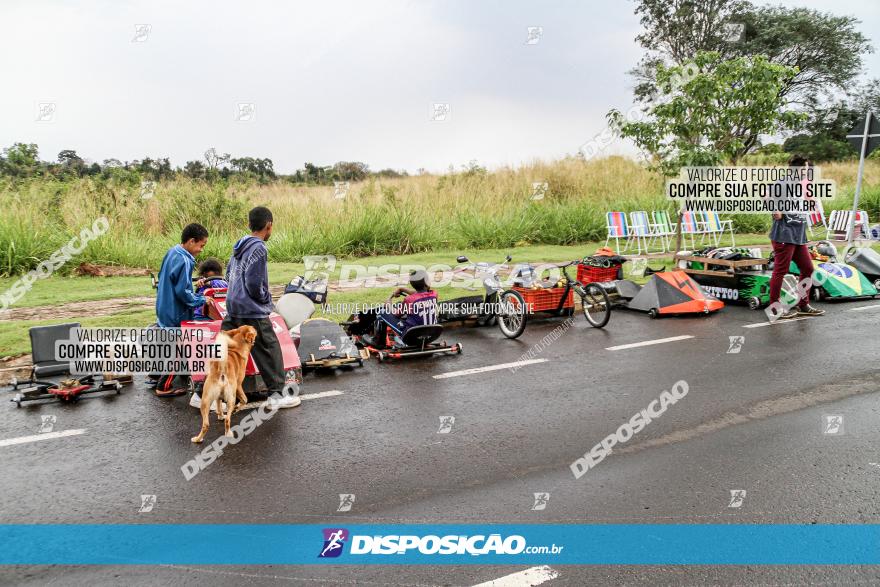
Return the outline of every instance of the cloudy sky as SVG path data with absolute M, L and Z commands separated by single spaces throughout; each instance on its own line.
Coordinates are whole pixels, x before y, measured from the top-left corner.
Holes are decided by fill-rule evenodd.
M 258 0 L 197 2 L 132 1 L 56 2 L 4 0 L 0 6 L 0 147 L 19 141 L 38 143 L 42 159 L 54 159 L 60 150 L 69 148 L 94 161 L 114 157 L 124 160 L 168 156 L 176 166 L 197 158 L 211 145 L 220 152 L 272 158 L 277 171 L 291 172 L 307 161 L 322 164 L 354 159 L 379 168 L 442 170 L 474 160 L 491 167 L 569 155 L 604 128 L 604 116 L 610 107 L 627 108 L 631 103 L 631 81 L 626 74 L 642 54 L 633 39 L 640 29 L 631 1 L 519 1 L 263 2 Z M 800 0 L 785 3 L 860 17 L 862 31 L 880 45 L 880 3 L 860 0 Z M 880 54 L 866 59 L 866 74 L 880 78 Z M 434 103 L 450 105 L 445 120 L 431 120 Z M 528 27 L 543 27 L 539 42 L 527 44 Z M 615 144 L 609 152 L 633 152 L 627 144 Z

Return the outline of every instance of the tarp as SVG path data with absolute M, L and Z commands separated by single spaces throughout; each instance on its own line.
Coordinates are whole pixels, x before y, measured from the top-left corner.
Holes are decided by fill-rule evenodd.
M 643 311 L 649 311 L 655 308 L 660 315 L 699 313 L 707 313 L 719 310 L 724 306 L 723 302 L 705 293 L 703 289 L 689 276 L 682 270 L 655 273 L 651 278 L 628 303 L 628 308 Z

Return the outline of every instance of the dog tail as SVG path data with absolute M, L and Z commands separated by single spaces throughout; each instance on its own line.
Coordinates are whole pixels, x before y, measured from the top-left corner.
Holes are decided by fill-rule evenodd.
M 220 382 L 224 385 L 227 381 L 227 377 L 226 368 L 227 366 L 226 361 L 220 361 L 219 370 L 220 371 L 219 378 Z

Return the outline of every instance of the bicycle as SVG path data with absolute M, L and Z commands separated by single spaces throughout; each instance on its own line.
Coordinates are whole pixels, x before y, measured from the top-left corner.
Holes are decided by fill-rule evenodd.
M 462 273 L 469 270 L 473 272 L 473 278 L 480 281 L 484 289 L 484 296 L 468 296 L 440 302 L 440 322 L 455 322 L 472 319 L 476 319 L 478 325 L 497 324 L 503 335 L 511 339 L 518 338 L 525 330 L 527 318 L 527 305 L 521 294 L 511 289 L 506 289 L 502 284 L 497 272 L 506 265 L 482 262 L 472 263 L 464 256 L 458 256 L 457 261 L 470 266 L 457 272 Z M 507 254 L 505 262 L 510 263 L 511 257 Z
M 576 279 L 572 279 L 565 269 L 580 262 L 576 260 L 568 263 L 555 265 L 561 269 L 566 290 L 563 299 L 567 296 L 569 290 L 572 290 L 580 297 L 582 312 L 590 325 L 597 328 L 602 328 L 609 322 L 612 310 L 609 297 L 604 287 L 598 283 L 592 282 L 585 284 Z

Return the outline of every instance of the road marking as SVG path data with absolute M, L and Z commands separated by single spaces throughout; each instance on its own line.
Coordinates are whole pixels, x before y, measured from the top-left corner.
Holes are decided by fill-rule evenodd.
M 447 372 L 432 376 L 435 379 L 442 379 L 467 375 L 498 370 L 505 369 L 533 364 L 543 363 L 548 361 L 548 359 L 540 358 L 493 365 L 457 371 Z
M 78 435 L 84 434 L 87 430 L 85 429 L 73 429 L 62 431 L 45 433 L 8 439 L 0 440 L 0 447 L 9 446 L 46 440 Z
M 547 581 L 557 578 L 559 573 L 547 565 L 534 567 L 473 586 L 474 587 L 532 587 L 543 584 Z
M 678 336 L 652 340 L 609 347 L 605 349 L 611 351 L 623 350 L 666 343 L 694 338 L 692 335 L 682 335 Z
M 860 311 L 876 309 L 880 308 L 880 304 L 873 304 L 875 305 L 871 305 L 854 308 L 848 308 L 847 311 Z
M 345 394 L 343 391 L 335 390 L 329 390 L 327 391 L 309 394 L 301 394 L 299 397 L 303 400 L 307 400 L 318 399 L 326 397 L 331 397 Z
M 310 400 L 343 395 L 344 391 L 334 390 L 329 390 L 327 391 L 309 394 L 300 394 L 298 397 L 302 400 Z M 267 400 L 255 402 L 250 402 L 239 408 L 240 411 L 256 409 L 261 407 L 267 405 Z M 212 405 L 212 411 L 215 409 Z
M 744 325 L 742 326 L 745 328 L 754 328 L 770 326 L 780 324 L 806 320 L 810 317 L 800 317 L 798 318 L 793 318 L 781 320 L 777 320 L 772 322 L 762 322 Z

